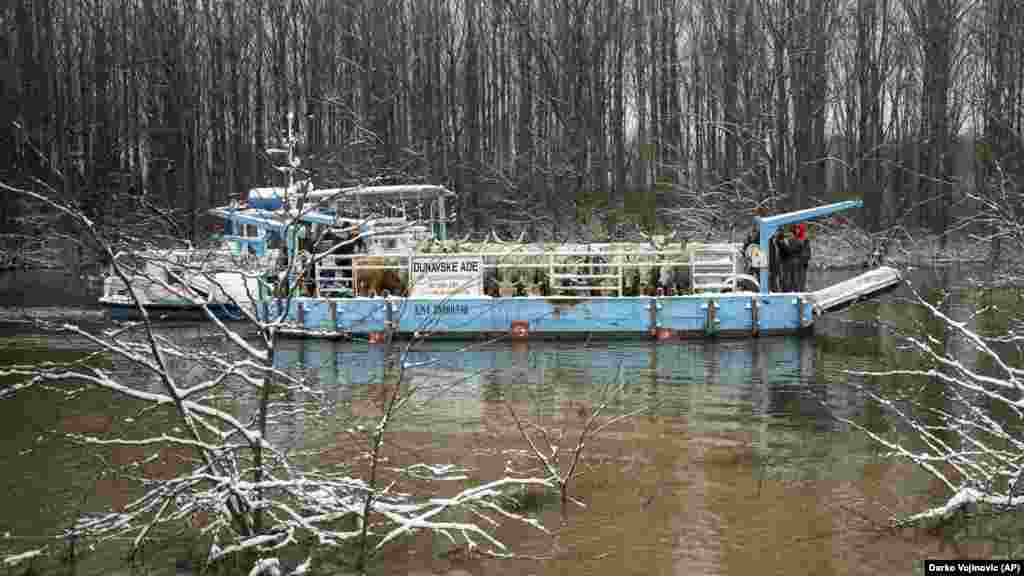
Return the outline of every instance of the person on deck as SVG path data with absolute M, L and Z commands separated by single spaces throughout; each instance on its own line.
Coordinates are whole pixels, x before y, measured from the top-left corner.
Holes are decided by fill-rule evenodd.
M 791 235 L 787 241 L 787 245 L 789 256 L 785 261 L 783 265 L 783 286 L 785 292 L 799 292 L 801 264 L 800 257 L 804 242 L 800 237 L 799 228 L 803 223 L 792 226 L 791 231 Z
M 807 228 L 805 223 L 799 223 L 796 230 L 796 238 L 799 248 L 794 257 L 794 267 L 796 275 L 796 280 L 794 290 L 798 292 L 806 292 L 806 286 L 807 272 L 811 255 L 811 248 L 809 239 L 807 236 Z
M 778 228 L 769 243 L 769 284 L 771 292 L 785 292 L 788 288 L 786 280 L 786 273 L 791 255 L 788 242 L 785 236 L 785 232 L 782 228 Z
M 755 223 L 745 239 L 742 249 L 742 253 L 746 261 L 746 273 L 752 276 L 757 276 L 757 271 L 751 258 L 751 248 L 759 245 L 759 234 L 758 227 Z
M 759 252 L 759 245 L 760 239 L 759 234 L 758 217 L 765 217 L 768 211 L 761 207 L 756 207 L 752 213 L 755 218 L 742 246 L 742 254 L 745 260 L 745 273 L 756 278 L 759 272 L 758 268 L 754 266 L 754 254 Z

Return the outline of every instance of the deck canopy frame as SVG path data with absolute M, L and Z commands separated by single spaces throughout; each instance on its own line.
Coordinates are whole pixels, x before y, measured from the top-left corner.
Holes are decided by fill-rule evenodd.
M 761 253 L 770 256 L 769 247 L 769 241 L 778 229 L 784 226 L 810 220 L 829 216 L 838 212 L 854 208 L 859 208 L 863 206 L 863 200 L 849 200 L 836 203 L 795 211 L 767 217 L 754 217 L 759 229 L 759 244 Z M 769 270 L 767 266 L 761 266 L 759 274 L 761 293 L 769 293 Z M 765 259 L 766 265 L 769 260 Z
M 447 225 L 446 199 L 456 197 L 455 193 L 442 186 L 434 185 L 388 185 L 384 186 L 367 186 L 313 190 L 304 195 L 305 201 L 318 205 L 297 212 L 267 210 L 260 208 L 233 206 L 213 208 L 208 213 L 233 223 L 253 225 L 266 232 L 276 233 L 283 238 L 289 224 L 298 222 L 328 226 L 351 225 L 362 223 L 362 206 L 368 202 L 391 199 L 399 201 L 437 202 L 440 241 L 447 239 Z M 342 209 L 332 214 L 324 209 L 343 207 L 355 207 L 357 217 L 341 216 Z
M 362 218 L 363 206 L 368 203 L 392 200 L 420 202 L 435 202 L 437 208 L 438 240 L 447 240 L 447 228 L 448 216 L 446 210 L 446 199 L 457 197 L 454 192 L 440 185 L 412 184 L 414 185 L 388 185 L 322 189 L 311 191 L 306 196 L 306 200 L 324 206 L 336 208 L 355 208 L 358 217 Z

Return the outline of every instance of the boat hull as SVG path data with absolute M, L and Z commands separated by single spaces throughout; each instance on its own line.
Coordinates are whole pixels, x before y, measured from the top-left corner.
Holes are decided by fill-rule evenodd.
M 251 310 L 251 301 L 263 296 L 264 292 L 258 279 L 246 276 L 240 272 L 214 272 L 206 273 L 184 274 L 189 285 L 204 298 L 213 314 L 223 320 L 240 320 L 245 318 L 237 302 L 246 303 L 246 307 Z M 152 280 L 152 274 L 128 277 L 138 297 L 149 314 L 151 320 L 192 321 L 208 320 L 208 316 L 203 307 L 201 300 L 188 298 L 180 288 Z M 98 303 L 108 309 L 112 320 L 141 320 L 141 315 L 123 280 L 118 277 L 108 276 L 104 282 L 104 292 Z
M 382 342 L 394 336 L 476 338 L 509 336 L 516 339 L 535 338 L 589 338 L 638 337 L 662 340 L 717 337 L 753 337 L 770 334 L 795 334 L 810 331 L 817 316 L 878 295 L 896 287 L 901 281 L 899 272 L 892 268 L 882 267 L 821 290 L 808 293 L 765 293 L 743 292 L 705 293 L 665 297 L 599 297 L 587 298 L 531 297 L 456 297 L 444 299 L 414 298 L 356 298 L 352 299 L 300 298 L 264 300 L 256 312 L 260 317 L 281 322 L 281 333 L 305 337 L 366 337 L 372 342 Z
M 343 299 L 299 298 L 265 301 L 258 313 L 263 318 L 277 319 L 283 317 L 281 333 L 306 337 L 366 337 L 372 341 L 381 340 L 387 335 L 413 337 L 417 336 L 471 338 L 506 336 L 514 338 L 651 338 L 660 340 L 715 337 L 749 337 L 764 334 L 793 334 L 811 330 L 814 318 L 814 303 L 807 294 L 780 294 L 730 293 L 665 297 L 599 297 L 580 299 L 533 297 L 501 298 L 454 298 L 450 299 L 370 298 Z
M 202 306 L 182 304 L 145 304 L 144 306 L 151 320 L 166 321 L 205 321 L 210 319 Z M 118 321 L 129 321 L 140 320 L 142 316 L 137 306 L 130 304 L 104 301 L 100 303 L 108 309 L 111 320 Z M 244 319 L 244 315 L 237 305 L 230 304 L 210 304 L 209 309 L 219 319 L 228 321 Z

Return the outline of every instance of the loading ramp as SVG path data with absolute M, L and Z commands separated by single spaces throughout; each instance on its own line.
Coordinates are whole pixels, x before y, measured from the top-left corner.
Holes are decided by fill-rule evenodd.
M 810 293 L 810 297 L 818 314 L 840 310 L 854 303 L 872 298 L 893 289 L 901 283 L 900 273 L 894 268 L 883 266 L 823 289 Z

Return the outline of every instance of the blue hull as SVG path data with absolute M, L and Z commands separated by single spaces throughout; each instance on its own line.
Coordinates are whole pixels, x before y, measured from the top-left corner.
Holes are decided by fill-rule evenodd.
M 813 303 L 803 294 L 778 294 L 729 293 L 670 297 L 602 297 L 575 299 L 534 297 L 518 298 L 462 298 L 443 300 L 391 298 L 326 299 L 322 298 L 297 298 L 265 301 L 259 312 L 262 318 L 277 318 L 288 307 L 282 332 L 298 336 L 314 337 L 368 336 L 372 341 L 388 333 L 391 326 L 397 336 L 437 336 L 472 338 L 505 335 L 520 338 L 547 337 L 638 337 L 664 339 L 703 337 L 749 337 L 764 334 L 792 334 L 810 330 L 814 319 Z
M 146 305 L 145 307 L 151 320 L 158 321 L 205 321 L 209 319 L 205 311 L 199 306 L 165 305 Z M 111 320 L 120 321 L 130 321 L 141 320 L 141 314 L 135 305 L 103 303 L 109 309 Z M 236 305 L 215 304 L 209 307 L 217 318 L 227 321 L 244 319 L 244 316 Z

